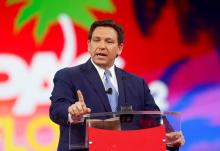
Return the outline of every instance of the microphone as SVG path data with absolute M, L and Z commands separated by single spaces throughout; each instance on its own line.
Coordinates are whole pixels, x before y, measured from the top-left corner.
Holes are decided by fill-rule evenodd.
M 111 95 L 112 93 L 112 88 L 107 88 L 109 89 L 105 90 L 106 93 Z

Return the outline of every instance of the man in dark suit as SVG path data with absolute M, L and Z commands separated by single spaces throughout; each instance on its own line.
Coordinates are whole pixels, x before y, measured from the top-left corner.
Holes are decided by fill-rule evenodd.
M 76 123 L 84 114 L 91 113 L 104 112 L 119 111 L 121 106 L 128 105 L 132 106 L 133 110 L 159 110 L 158 106 L 156 105 L 148 87 L 143 79 L 116 67 L 114 64 L 116 57 L 122 53 L 124 38 L 124 33 L 121 27 L 111 20 L 104 20 L 100 21 L 97 21 L 93 23 L 89 31 L 88 38 L 88 50 L 91 56 L 91 58 L 85 63 L 78 66 L 62 69 L 55 74 L 54 81 L 54 87 L 51 98 L 50 117 L 54 122 L 60 125 L 60 137 L 58 149 L 60 151 L 67 151 L 69 146 L 68 127 L 69 127 L 68 123 Z M 83 125 L 78 125 L 73 131 L 74 135 L 72 139 L 77 142 L 83 139 L 84 127 Z M 111 74 L 109 79 L 112 85 L 113 89 L 107 89 L 105 86 L 106 70 Z M 113 90 L 117 96 L 116 106 L 114 106 L 108 97 L 109 93 L 111 94 Z

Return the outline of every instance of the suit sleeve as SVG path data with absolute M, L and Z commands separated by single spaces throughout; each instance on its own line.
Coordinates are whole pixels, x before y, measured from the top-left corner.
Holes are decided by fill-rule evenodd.
M 159 107 L 156 104 L 153 97 L 150 92 L 150 90 L 144 80 L 143 81 L 144 89 L 145 93 L 144 91 L 145 95 L 145 110 L 154 111 L 160 111 Z M 162 117 L 166 127 L 166 132 L 174 131 L 173 130 L 173 129 L 168 120 L 166 117 Z M 179 151 L 179 147 L 170 147 L 166 146 L 166 149 L 170 151 Z M 157 118 L 159 117 L 155 116 L 153 120 L 157 120 L 158 122 Z M 161 118 L 160 116 L 159 119 Z M 145 122 L 144 124 L 146 124 Z
M 144 95 L 144 110 L 151 111 L 160 111 L 159 107 L 157 106 L 153 97 L 151 94 L 150 90 L 145 81 L 144 82 L 144 78 L 143 81 Z
M 71 82 L 71 78 L 69 74 L 68 70 L 67 68 L 61 70 L 56 73 L 54 79 L 53 78 L 54 86 L 51 97 L 50 96 L 51 101 L 50 112 L 49 112 L 51 120 L 60 125 L 67 125 L 68 121 L 68 108 L 76 99 L 76 91 Z

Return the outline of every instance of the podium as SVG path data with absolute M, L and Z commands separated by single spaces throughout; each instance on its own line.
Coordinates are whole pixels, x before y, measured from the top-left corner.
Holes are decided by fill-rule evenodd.
M 181 131 L 180 113 L 176 112 L 145 111 L 131 111 L 127 112 L 113 112 L 95 113 L 84 115 L 80 123 L 69 124 L 69 149 L 84 149 L 88 148 L 91 151 L 132 151 L 136 150 L 141 151 L 151 150 L 158 151 L 164 151 L 173 146 L 169 146 L 169 141 L 173 141 L 166 138 L 166 133 L 170 133 L 177 132 Z M 79 135 L 81 137 L 75 137 Z M 177 148 L 172 150 L 178 150 Z

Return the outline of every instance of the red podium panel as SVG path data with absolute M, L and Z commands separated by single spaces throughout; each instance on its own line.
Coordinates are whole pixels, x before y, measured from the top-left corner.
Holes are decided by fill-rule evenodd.
M 167 139 L 166 141 L 166 134 L 174 132 L 180 132 L 181 128 L 180 123 L 180 113 L 172 112 L 148 111 L 125 111 L 121 112 L 110 112 L 87 114 L 82 119 L 80 123 L 70 124 L 69 129 L 69 149 L 88 149 L 91 151 L 166 151 L 166 146 L 171 147 L 172 141 L 179 138 Z
M 109 130 L 93 128 L 92 127 L 88 128 L 88 132 L 89 150 L 92 151 L 148 151 L 146 150 L 153 151 L 166 151 L 165 134 L 165 126 L 162 125 L 157 127 L 145 129 L 135 130 L 119 131 L 121 130 Z

